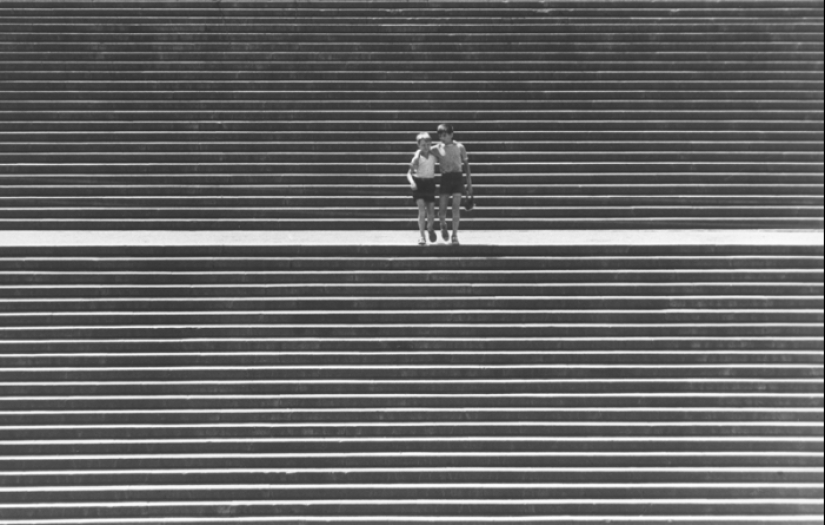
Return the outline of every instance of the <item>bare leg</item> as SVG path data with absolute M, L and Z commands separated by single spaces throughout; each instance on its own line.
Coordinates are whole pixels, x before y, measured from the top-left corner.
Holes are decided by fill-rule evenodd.
M 427 205 L 427 209 L 428 229 L 429 232 L 433 232 L 434 226 L 434 219 L 435 213 L 434 211 L 435 203 L 430 201 Z
M 425 233 L 426 215 L 426 202 L 422 199 L 417 199 L 418 211 L 418 221 L 420 233 L 423 238 Z
M 461 194 L 453 194 L 452 199 L 452 225 L 453 235 L 456 235 L 458 232 L 460 220 L 461 200 Z
M 444 241 L 448 240 L 446 237 L 447 228 L 446 224 L 447 207 L 448 205 L 449 195 L 441 194 L 439 204 L 439 217 L 442 234 L 445 236 Z

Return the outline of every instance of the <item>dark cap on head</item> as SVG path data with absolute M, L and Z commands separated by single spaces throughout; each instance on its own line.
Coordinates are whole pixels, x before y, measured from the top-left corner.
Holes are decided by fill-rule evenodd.
M 450 134 L 454 134 L 454 129 L 452 125 L 451 124 L 443 123 L 438 126 L 438 132 L 446 132 Z

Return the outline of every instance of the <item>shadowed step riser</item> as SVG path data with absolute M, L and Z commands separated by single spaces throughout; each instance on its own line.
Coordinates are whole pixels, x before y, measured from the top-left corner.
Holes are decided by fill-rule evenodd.
M 756 312 L 710 312 L 676 313 L 603 311 L 594 313 L 581 312 L 531 311 L 503 312 L 464 312 L 442 311 L 430 314 L 401 311 L 390 313 L 369 311 L 362 314 L 325 312 L 301 314 L 287 313 L 246 312 L 242 313 L 172 312 L 165 314 L 127 312 L 121 315 L 113 315 L 104 311 L 98 311 L 91 315 L 55 315 L 50 312 L 45 315 L 2 315 L 1 319 L 13 326 L 39 328 L 55 327 L 120 326 L 126 324 L 163 326 L 170 325 L 198 325 L 205 328 L 238 325 L 313 324 L 390 325 L 429 326 L 433 324 L 499 324 L 503 323 L 524 324 L 598 324 L 611 323 L 620 326 L 624 324 L 644 325 L 689 324 L 724 324 L 739 325 L 759 323 L 774 324 L 822 323 L 824 314 L 818 310 L 792 311 Z
M 815 500 L 822 497 L 823 490 L 813 483 L 785 488 L 781 486 L 749 487 L 745 484 L 723 487 L 726 496 L 719 496 L 720 487 L 686 487 L 678 485 L 671 487 L 628 486 L 624 488 L 597 485 L 592 487 L 558 486 L 552 483 L 541 486 L 518 485 L 511 487 L 494 484 L 488 488 L 471 483 L 467 488 L 448 484 L 434 487 L 417 483 L 382 486 L 371 484 L 361 487 L 351 485 L 344 489 L 317 485 L 300 487 L 255 483 L 252 488 L 224 486 L 220 484 L 202 486 L 182 485 L 181 492 L 170 492 L 167 487 L 121 486 L 80 491 L 71 489 L 57 490 L 48 487 L 40 488 L 30 487 L 25 491 L 6 493 L 0 487 L 0 504 L 74 502 L 98 502 L 102 499 L 138 502 L 147 500 L 158 501 L 171 501 L 250 500 L 265 499 L 281 501 L 321 499 L 342 500 L 359 500 L 382 499 L 395 500 L 400 504 L 409 497 L 410 491 L 414 490 L 417 498 L 438 499 L 512 500 L 575 499 L 590 499 L 597 496 L 604 499 L 633 500 L 642 497 L 653 499 L 697 499 L 722 500 L 730 498 L 779 498 Z M 310 490 L 313 496 L 304 495 Z

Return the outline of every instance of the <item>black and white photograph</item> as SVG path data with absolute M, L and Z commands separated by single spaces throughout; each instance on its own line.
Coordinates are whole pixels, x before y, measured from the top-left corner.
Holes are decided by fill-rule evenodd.
M 824 0 L 0 0 L 0 525 L 824 525 L 823 247 L 823 14 Z

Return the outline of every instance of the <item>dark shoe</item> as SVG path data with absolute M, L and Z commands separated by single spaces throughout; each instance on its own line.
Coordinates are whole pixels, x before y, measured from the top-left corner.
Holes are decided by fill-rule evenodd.
M 449 232 L 447 228 L 443 226 L 442 226 L 441 230 L 441 234 L 442 238 L 445 242 L 449 242 L 450 238 Z
M 437 234 L 432 230 L 430 230 L 429 233 L 429 241 L 432 243 L 436 243 L 437 241 Z

